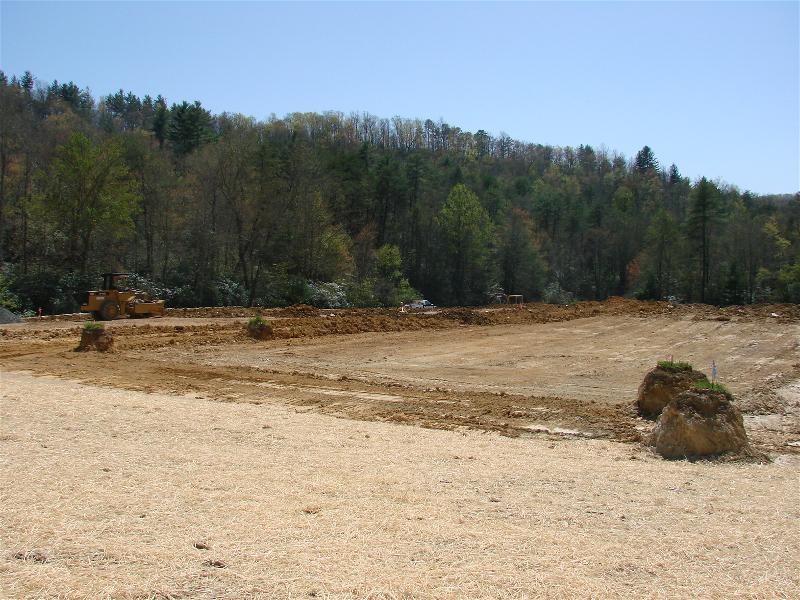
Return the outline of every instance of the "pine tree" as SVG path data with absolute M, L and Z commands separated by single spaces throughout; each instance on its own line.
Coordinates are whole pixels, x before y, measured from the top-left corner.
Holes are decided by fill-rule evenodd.
M 699 268 L 700 302 L 706 302 L 710 283 L 711 263 L 711 249 L 715 234 L 715 227 L 721 221 L 720 194 L 718 188 L 703 176 L 694 189 L 687 219 L 687 236 L 697 254 L 696 258 Z
M 155 108 L 152 125 L 152 130 L 156 139 L 159 143 L 159 148 L 163 148 L 164 143 L 167 137 L 167 133 L 169 120 L 169 111 L 167 108 L 166 102 L 160 94 L 156 99 L 155 104 Z
M 34 78 L 30 71 L 26 71 L 23 75 L 19 80 L 19 86 L 29 94 L 30 94 L 33 88 L 34 84 Z
M 635 159 L 634 166 L 636 171 L 643 174 L 651 170 L 658 171 L 659 165 L 652 150 L 649 146 L 645 145 L 637 154 Z
M 178 105 L 172 105 L 169 124 L 167 130 L 167 136 L 177 154 L 184 155 L 189 154 L 204 143 L 210 140 L 212 136 L 211 127 L 211 117 L 198 100 L 191 104 L 185 101 Z

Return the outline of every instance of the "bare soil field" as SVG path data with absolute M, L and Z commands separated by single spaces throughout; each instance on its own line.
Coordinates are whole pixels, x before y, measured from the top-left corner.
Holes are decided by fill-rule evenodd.
M 116 338 L 114 353 L 74 352 L 81 326 L 71 317 L 0 326 L 0 482 L 0 597 L 251 598 L 296 597 L 362 598 L 565 597 L 796 597 L 800 592 L 800 510 L 800 311 L 794 306 L 712 308 L 616 300 L 563 307 L 528 305 L 522 308 L 452 309 L 423 314 L 383 310 L 321 311 L 304 306 L 280 310 L 220 309 L 175 310 L 165 319 L 115 321 L 108 326 Z M 631 406 L 641 377 L 656 361 L 672 356 L 709 373 L 712 359 L 742 409 L 753 446 L 772 457 L 772 463 L 710 461 L 664 462 L 640 443 L 653 424 L 637 418 Z M 276 339 L 256 342 L 245 335 L 246 319 L 257 312 L 272 318 Z

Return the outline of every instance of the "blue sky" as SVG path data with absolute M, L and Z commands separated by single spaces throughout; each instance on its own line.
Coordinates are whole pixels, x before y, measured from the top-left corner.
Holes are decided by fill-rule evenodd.
M 676 163 L 684 175 L 713 177 L 762 194 L 800 191 L 800 2 L 711 2 L 415 3 L 117 2 L 0 2 L 0 66 L 8 75 L 30 70 L 41 80 L 72 80 L 99 96 L 121 88 L 141 94 L 163 94 L 170 102 L 197 99 L 214 112 L 239 112 L 259 118 L 296 111 L 367 111 L 382 117 L 400 116 L 439 119 L 471 131 L 505 132 L 520 140 L 558 145 L 592 144 L 631 155 L 647 143 L 664 166 Z

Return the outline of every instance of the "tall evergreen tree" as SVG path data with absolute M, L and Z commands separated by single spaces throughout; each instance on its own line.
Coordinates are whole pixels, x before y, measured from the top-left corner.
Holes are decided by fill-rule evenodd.
M 191 104 L 185 101 L 180 104 L 172 106 L 167 131 L 167 136 L 177 155 L 187 155 L 212 138 L 211 123 L 211 116 L 201 105 L 198 100 Z
M 645 145 L 637 154 L 634 161 L 635 169 L 638 173 L 645 173 L 652 170 L 654 171 L 658 171 L 659 165 L 652 150 L 649 146 Z
M 152 125 L 152 130 L 160 148 L 163 148 L 164 143 L 167 138 L 169 119 L 169 111 L 167 108 L 166 102 L 160 94 L 156 99 L 155 103 L 155 107 Z
M 703 177 L 698 183 L 693 192 L 687 220 L 687 236 L 696 252 L 696 261 L 698 272 L 695 277 L 699 284 L 699 298 L 701 302 L 707 302 L 709 289 L 711 270 L 711 260 L 712 246 L 716 233 L 715 229 L 721 220 L 720 191 L 714 184 Z

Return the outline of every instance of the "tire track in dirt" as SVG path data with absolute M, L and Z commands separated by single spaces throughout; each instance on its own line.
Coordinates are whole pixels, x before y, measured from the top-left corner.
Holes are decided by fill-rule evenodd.
M 609 438 L 621 441 L 635 441 L 639 438 L 633 409 L 590 403 L 580 403 L 571 399 L 443 390 L 428 391 L 405 385 L 356 381 L 345 378 L 333 379 L 300 372 L 289 373 L 237 367 L 210 367 L 203 365 L 176 365 L 158 361 L 143 365 L 144 357 L 132 352 L 125 356 L 90 353 L 83 354 L 63 352 L 28 355 L 27 370 L 92 384 L 139 391 L 191 395 L 227 402 L 245 402 L 255 404 L 274 402 L 295 405 L 335 416 L 359 420 L 392 422 L 437 429 L 456 429 L 462 427 L 496 432 L 513 437 L 551 431 L 558 435 L 561 428 L 563 434 Z M 4 367 L 22 371 L 25 365 L 12 361 Z

